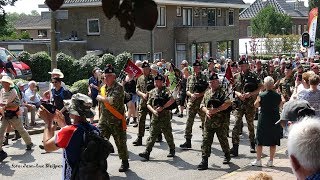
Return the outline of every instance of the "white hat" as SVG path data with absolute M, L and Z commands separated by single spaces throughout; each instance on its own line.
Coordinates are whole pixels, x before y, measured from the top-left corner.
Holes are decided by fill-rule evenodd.
M 12 80 L 9 76 L 3 76 L 0 81 L 1 82 L 6 82 L 10 84 L 10 86 L 13 86 L 14 84 Z
M 47 72 L 50 74 L 55 74 L 59 75 L 59 78 L 64 78 L 64 74 L 62 73 L 60 69 L 57 69 L 55 68 L 51 71 L 53 72 Z
M 183 64 L 188 64 L 188 61 L 186 60 L 184 60 L 180 63 Z
M 155 64 L 151 64 L 150 68 L 153 70 L 157 70 L 156 71 L 158 70 L 158 66 Z

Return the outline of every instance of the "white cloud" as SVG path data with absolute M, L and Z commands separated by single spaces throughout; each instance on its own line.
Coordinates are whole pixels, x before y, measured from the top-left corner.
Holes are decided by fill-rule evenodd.
M 33 10 L 37 10 L 40 14 L 41 11 L 47 11 L 47 9 L 39 8 L 38 7 L 39 4 L 44 4 L 44 0 L 19 0 L 17 1 L 16 1 L 14 6 L 10 6 L 10 5 L 4 7 L 5 11 L 8 12 L 13 12 L 22 13 L 31 14 L 29 13 Z

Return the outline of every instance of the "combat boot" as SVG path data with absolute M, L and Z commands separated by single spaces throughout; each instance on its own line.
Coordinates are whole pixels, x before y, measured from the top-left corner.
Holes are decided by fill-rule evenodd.
M 251 142 L 251 146 L 250 151 L 252 153 L 256 153 L 255 146 L 255 142 Z
M 128 160 L 122 160 L 121 167 L 120 165 L 119 172 L 126 172 L 129 168 L 129 164 Z
M 13 139 L 11 140 L 15 141 L 21 138 L 21 137 L 18 131 L 17 130 L 13 131 L 15 132 L 15 135 Z
M 150 154 L 151 153 L 146 150 L 145 152 L 141 153 L 139 153 L 139 156 L 145 158 L 143 159 L 149 160 Z
M 180 148 L 187 149 L 187 148 L 191 148 L 191 139 L 186 139 L 186 142 L 185 143 L 180 145 Z
M 197 167 L 198 170 L 204 170 L 208 169 L 208 157 L 204 156 L 202 156 L 202 161 L 201 162 Z
M 166 156 L 169 157 L 174 157 L 175 155 L 175 149 L 170 149 L 170 151 L 168 155 Z
M 239 156 L 238 155 L 238 151 L 239 145 L 237 144 L 233 144 L 233 146 L 230 150 L 230 154 L 234 156 L 235 157 Z
M 9 135 L 9 133 L 6 133 L 5 138 L 3 142 L 3 146 L 8 145 Z
M 223 159 L 223 164 L 229 164 L 229 163 L 231 159 L 230 154 L 226 154 L 224 160 Z
M 136 140 L 133 142 L 134 146 L 141 146 L 142 144 L 142 136 L 138 136 Z

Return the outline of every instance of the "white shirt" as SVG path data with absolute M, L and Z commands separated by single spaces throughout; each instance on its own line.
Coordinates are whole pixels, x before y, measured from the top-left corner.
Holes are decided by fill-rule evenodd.
M 25 91 L 25 101 L 28 103 L 36 103 L 40 102 L 41 98 L 39 94 L 38 93 L 33 91 L 29 88 Z M 33 96 L 35 96 L 35 99 L 33 100 L 29 99 Z

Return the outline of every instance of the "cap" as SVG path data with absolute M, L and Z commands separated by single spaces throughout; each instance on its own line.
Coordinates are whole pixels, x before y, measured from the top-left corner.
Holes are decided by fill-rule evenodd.
M 90 118 L 94 117 L 95 114 L 93 110 L 91 110 L 92 104 L 93 106 L 92 100 L 89 96 L 79 93 L 75 94 L 74 94 L 70 100 L 64 100 L 64 105 L 69 112 L 69 113 L 74 115 L 83 117 Z
M 211 73 L 209 77 L 209 79 L 210 81 L 219 79 L 218 75 L 215 73 Z
M 193 66 L 201 66 L 201 64 L 197 59 L 193 64 Z
M 164 76 L 160 75 L 162 74 L 157 74 L 154 78 L 154 80 L 162 80 L 164 82 L 165 79 Z
M 302 117 L 307 116 L 311 116 L 315 115 L 315 111 L 306 100 L 290 100 L 283 105 L 283 109 L 280 116 L 280 120 L 275 123 L 276 124 L 280 123 L 282 121 L 296 121 Z
M 158 66 L 155 64 L 151 64 L 150 68 L 153 70 L 159 71 L 158 70 Z
M 111 64 L 107 64 L 105 69 L 104 70 L 105 75 L 106 74 L 115 73 L 115 71 L 112 65 Z
M 150 66 L 148 62 L 146 61 L 145 60 L 142 64 L 142 68 L 149 68 Z
M 240 65 L 245 64 L 249 64 L 247 60 L 245 60 L 247 59 L 243 57 L 243 59 L 242 57 L 238 63 Z

